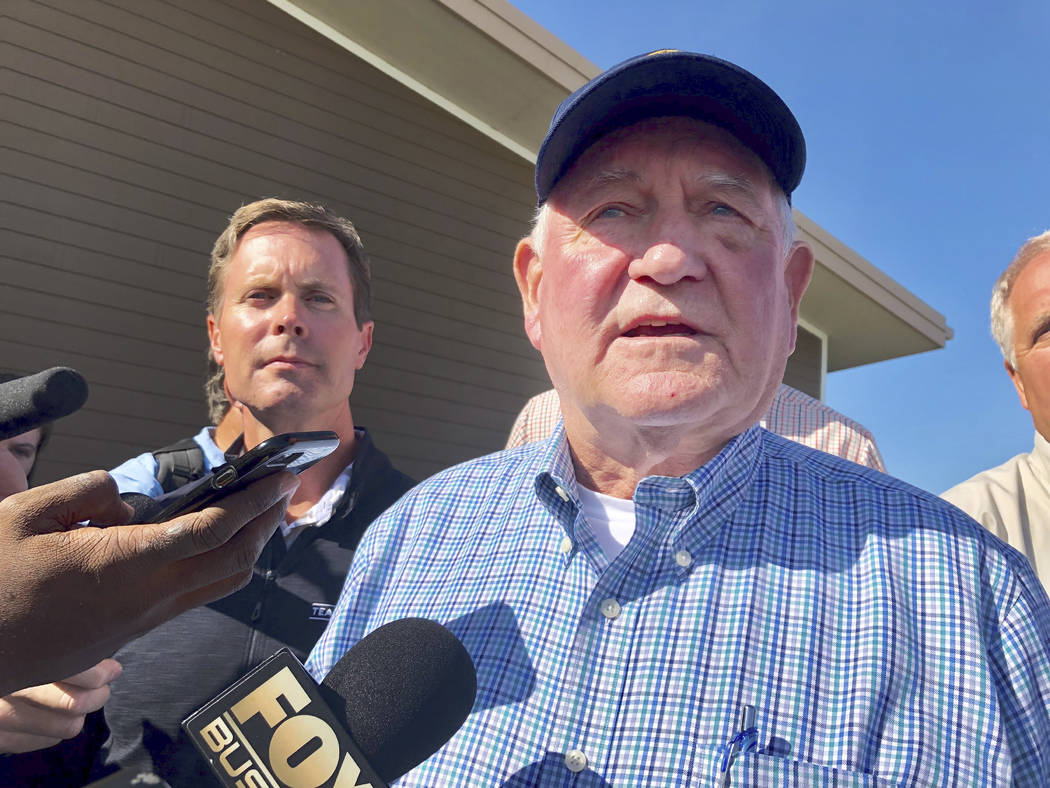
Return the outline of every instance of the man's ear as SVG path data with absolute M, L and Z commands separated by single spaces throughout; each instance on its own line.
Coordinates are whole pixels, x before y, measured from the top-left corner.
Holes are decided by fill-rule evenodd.
M 208 313 L 206 323 L 209 340 L 209 344 L 213 358 L 220 367 L 224 365 L 224 361 L 221 343 L 221 334 L 217 322 L 212 314 Z
M 1004 366 L 1017 392 L 1021 404 L 1024 409 L 1030 410 L 1025 391 L 1023 380 L 1017 371 L 1008 361 L 1004 360 Z
M 515 250 L 513 267 L 516 282 L 522 299 L 525 331 L 535 349 L 541 350 L 541 327 L 539 317 L 539 288 L 543 273 L 541 260 L 531 237 L 526 237 L 519 241 Z
M 814 265 L 814 255 L 812 249 L 805 242 L 795 241 L 789 251 L 785 265 L 784 273 L 786 289 L 789 299 L 791 319 L 791 340 L 789 352 L 793 352 L 796 338 L 800 303 L 811 278 Z
M 361 337 L 361 344 L 358 350 L 355 369 L 358 370 L 362 369 L 372 346 L 374 326 L 374 321 L 368 320 L 360 327 Z

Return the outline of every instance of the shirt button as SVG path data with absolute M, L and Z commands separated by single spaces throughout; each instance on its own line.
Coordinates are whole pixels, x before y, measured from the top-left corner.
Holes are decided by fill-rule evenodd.
M 571 552 L 573 548 L 573 543 L 571 539 L 567 535 L 561 539 L 559 547 L 562 553 L 567 554 Z
M 691 565 L 692 561 L 692 557 L 689 551 L 684 549 L 676 551 L 674 556 L 674 560 L 680 567 L 685 568 Z
M 621 614 L 621 605 L 614 599 L 610 598 L 603 601 L 600 606 L 601 613 L 607 618 L 611 620 L 615 619 Z
M 555 487 L 555 493 L 565 502 L 569 502 L 569 497 L 566 491 L 559 485 Z
M 581 771 L 587 767 L 587 760 L 586 755 L 580 750 L 574 749 L 568 751 L 565 755 L 565 764 L 570 771 L 577 773 Z

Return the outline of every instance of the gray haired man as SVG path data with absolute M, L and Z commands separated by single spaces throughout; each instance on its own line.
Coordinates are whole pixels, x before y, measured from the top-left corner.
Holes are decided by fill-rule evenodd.
M 1050 230 L 1027 240 L 994 285 L 991 304 L 992 332 L 1002 352 L 1005 368 L 1016 389 L 1022 406 L 1030 412 L 1035 428 L 1034 448 L 1031 452 L 1017 455 L 1001 465 L 984 471 L 946 491 L 942 496 L 966 512 L 999 537 L 1025 554 L 1034 567 L 1045 588 L 1050 588 L 1050 427 Z

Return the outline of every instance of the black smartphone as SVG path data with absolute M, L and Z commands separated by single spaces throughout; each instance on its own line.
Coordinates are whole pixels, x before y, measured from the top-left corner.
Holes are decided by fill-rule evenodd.
M 216 467 L 207 475 L 153 500 L 146 522 L 163 522 L 181 514 L 202 509 L 258 480 L 281 470 L 288 470 L 299 474 L 331 453 L 339 444 L 337 433 L 330 431 L 313 431 L 280 434 L 267 439 L 235 459 Z

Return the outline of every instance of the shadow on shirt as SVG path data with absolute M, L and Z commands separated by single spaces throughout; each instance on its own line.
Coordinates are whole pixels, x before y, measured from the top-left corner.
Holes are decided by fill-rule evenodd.
M 523 702 L 530 696 L 535 686 L 536 675 L 521 636 L 518 622 L 511 608 L 503 603 L 498 602 L 489 604 L 445 624 L 464 646 L 470 655 L 478 672 L 478 691 L 472 713 L 507 704 Z M 497 645 L 499 656 L 493 659 L 492 646 Z
M 570 778 L 573 788 L 612 788 L 611 784 L 590 769 L 585 769 L 572 775 L 566 767 L 564 754 L 548 752 L 542 760 L 524 767 L 500 784 L 500 788 L 531 788 L 542 785 L 569 784 Z

